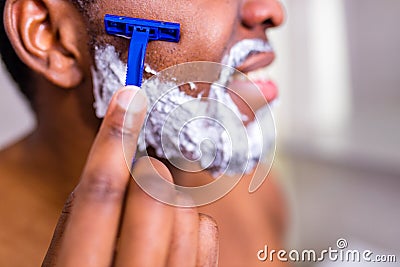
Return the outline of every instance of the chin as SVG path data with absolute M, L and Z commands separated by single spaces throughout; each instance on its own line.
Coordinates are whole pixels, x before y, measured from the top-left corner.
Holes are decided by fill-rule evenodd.
M 210 62 L 193 62 L 177 65 L 158 72 L 146 64 L 146 77 L 153 76 L 141 85 L 149 100 L 149 108 L 143 129 L 139 138 L 139 152 L 154 156 L 183 171 L 196 172 L 206 171 L 216 179 L 225 175 L 231 176 L 251 173 L 264 158 L 271 158 L 275 148 L 275 127 L 274 122 L 265 92 L 266 85 L 262 89 L 244 74 L 236 69 L 238 67 L 245 68 L 249 75 L 255 77 L 252 68 L 265 65 L 270 58 L 264 56 L 271 53 L 269 44 L 258 39 L 242 41 L 232 48 L 230 54 L 224 57 L 223 64 Z M 107 45 L 95 49 L 95 59 L 96 65 L 93 69 L 93 78 L 96 114 L 100 117 L 104 115 L 113 93 L 124 84 L 126 73 L 126 64 L 121 59 L 113 46 Z

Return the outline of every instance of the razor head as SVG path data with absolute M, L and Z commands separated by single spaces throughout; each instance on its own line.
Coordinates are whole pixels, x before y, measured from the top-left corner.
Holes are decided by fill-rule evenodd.
M 110 15 L 106 14 L 104 19 L 106 32 L 111 35 L 115 35 L 120 36 L 126 38 L 131 38 L 135 32 L 140 32 L 149 31 L 149 41 L 158 41 L 179 42 L 180 38 L 180 24 L 176 23 L 149 20 L 134 18 L 120 16 Z

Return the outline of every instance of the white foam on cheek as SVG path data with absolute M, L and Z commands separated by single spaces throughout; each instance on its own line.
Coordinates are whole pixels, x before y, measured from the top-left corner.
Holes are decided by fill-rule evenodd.
M 95 60 L 96 68 L 92 67 L 93 87 L 95 100 L 94 107 L 98 118 L 103 118 L 105 115 L 109 104 L 114 93 L 119 89 L 125 84 L 126 76 L 127 65 L 121 61 L 117 52 L 116 51 L 114 46 L 108 45 L 104 47 L 95 47 Z
M 149 64 L 145 63 L 145 67 L 144 71 L 147 73 L 154 75 L 157 75 L 158 72 L 153 69 Z
M 139 149 L 143 151 L 147 144 L 155 148 L 157 156 L 172 159 L 185 157 L 188 161 L 200 160 L 201 166 L 210 170 L 213 174 L 218 175 L 226 170 L 233 157 L 239 164 L 229 167 L 231 173 L 239 173 L 244 171 L 243 166 L 247 161 L 247 145 L 243 142 L 243 135 L 238 134 L 239 127 L 243 127 L 239 118 L 240 112 L 223 87 L 212 85 L 209 97 L 213 101 L 203 101 L 199 98 L 195 99 L 177 88 L 175 84 L 163 84 L 156 78 L 147 82 L 144 87 L 150 103 L 154 104 L 149 115 L 145 128 L 139 139 Z M 204 144 L 205 140 L 212 141 Z
M 200 160 L 201 167 L 208 169 L 215 177 L 226 171 L 227 174 L 238 174 L 252 171 L 271 143 L 272 138 L 266 137 L 264 133 L 270 129 L 263 129 L 263 121 L 270 118 L 268 106 L 257 112 L 258 121 L 253 121 L 245 128 L 241 119 L 241 113 L 227 92 L 225 88 L 212 84 L 209 95 L 209 101 L 203 101 L 199 98 L 195 99 L 177 88 L 175 84 L 163 84 L 156 77 L 143 85 L 152 107 L 146 125 L 139 138 L 139 150 L 144 151 L 147 146 L 152 146 L 158 156 L 170 159 L 185 158 L 190 161 Z M 203 142 L 207 140 L 212 142 Z
M 195 102 L 193 97 L 186 94 L 178 89 L 170 90 L 172 88 L 177 88 L 175 83 L 165 84 L 155 78 L 142 85 L 149 99 L 148 120 L 139 137 L 139 150 L 144 151 L 147 146 L 152 146 L 159 157 L 180 158 L 184 156 L 191 161 L 200 158 L 200 162 L 203 168 L 209 169 L 214 175 L 218 175 L 229 167 L 229 172 L 233 174 L 244 172 L 243 166 L 247 166 L 246 171 L 251 171 L 260 158 L 263 152 L 260 147 L 266 141 L 255 122 L 250 124 L 246 129 L 248 142 L 243 142 L 243 137 L 238 130 L 244 124 L 238 119 L 241 115 L 237 107 L 225 89 L 213 84 L 211 88 L 209 97 L 225 105 L 213 105 L 199 99 Z M 103 47 L 97 47 L 95 53 L 96 68 L 92 68 L 93 78 L 96 115 L 100 118 L 105 116 L 109 103 L 114 93 L 125 84 L 126 74 L 126 64 L 121 61 L 118 54 L 113 46 L 108 45 Z M 221 73 L 219 84 L 225 84 L 232 72 L 228 71 Z M 158 73 L 146 63 L 145 72 L 153 74 Z M 214 120 L 192 120 L 200 115 L 204 115 Z M 178 107 L 183 107 L 177 112 L 170 112 Z M 168 91 L 169 92 L 160 99 L 161 95 Z M 212 140 L 208 143 L 204 143 L 203 140 Z M 200 149 L 200 145 L 204 146 Z

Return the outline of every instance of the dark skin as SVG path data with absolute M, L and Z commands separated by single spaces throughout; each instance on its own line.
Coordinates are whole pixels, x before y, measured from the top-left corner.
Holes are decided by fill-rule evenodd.
M 8 245 L 0 257 L 6 260 L 7 266 L 39 265 L 45 254 L 56 224 L 59 223 L 45 261 L 45 266 L 55 264 L 74 266 L 108 266 L 112 263 L 119 266 L 215 266 L 218 252 L 217 238 L 219 234 L 219 266 L 254 266 L 259 263 L 255 253 L 266 244 L 277 249 L 282 248 L 282 230 L 285 219 L 282 195 L 273 180 L 269 180 L 256 194 L 249 195 L 247 189 L 251 176 L 245 177 L 229 195 L 213 204 L 197 209 L 178 209 L 161 204 L 143 193 L 129 177 L 129 171 L 123 158 L 119 132 L 129 135 L 133 155 L 138 130 L 142 124 L 144 108 L 134 116 L 135 125 L 122 131 L 122 112 L 115 97 L 99 131 L 100 121 L 94 116 L 90 67 L 93 63 L 85 19 L 70 2 L 53 0 L 8 0 L 6 6 L 4 19 L 7 32 L 17 54 L 35 72 L 32 83 L 36 90 L 33 106 L 37 115 L 38 127 L 30 136 L 0 153 L 0 194 L 8 205 L 2 206 L 2 227 L 7 230 L 2 236 Z M 134 5 L 127 1 L 98 1 L 90 28 L 99 43 L 112 43 L 122 54 L 121 59 L 126 61 L 128 41 L 106 35 L 100 26 L 105 13 L 179 22 L 182 28 L 182 38 L 179 44 L 160 42 L 151 43 L 148 48 L 147 60 L 157 71 L 181 62 L 199 60 L 220 61 L 224 54 L 237 42 L 246 38 L 266 38 L 264 32 L 267 26 L 263 22 L 270 19 L 275 27 L 283 22 L 282 8 L 276 0 L 210 1 L 177 1 L 167 0 L 161 5 L 156 1 L 135 1 Z M 155 175 L 182 185 L 196 185 L 192 182 L 205 183 L 213 179 L 206 173 L 197 174 L 195 178 L 153 159 L 142 158 L 135 167 L 136 175 Z M 76 193 L 66 203 L 63 215 L 59 219 L 59 213 L 72 190 Z M 120 224 L 121 230 L 117 255 L 113 254 Z M 199 213 L 211 215 L 214 220 Z M 219 223 L 218 235 L 215 221 Z

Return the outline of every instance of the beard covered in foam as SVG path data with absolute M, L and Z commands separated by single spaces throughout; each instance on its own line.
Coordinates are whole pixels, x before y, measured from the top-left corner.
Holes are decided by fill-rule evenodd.
M 218 83 L 211 84 L 207 101 L 203 101 L 200 95 L 193 97 L 180 90 L 178 86 L 172 82 L 166 83 L 157 78 L 153 78 L 143 83 L 143 88 L 149 100 L 149 108 L 146 121 L 140 135 L 138 149 L 144 152 L 148 146 L 154 148 L 158 157 L 169 159 L 175 166 L 179 165 L 178 161 L 197 162 L 200 166 L 199 170 L 207 170 L 216 177 L 222 174 L 234 175 L 251 172 L 260 160 L 274 145 L 275 132 L 271 133 L 269 129 L 264 129 L 262 121 L 270 119 L 270 111 L 267 105 L 256 112 L 257 121 L 253 121 L 245 126 L 242 121 L 243 116 L 227 91 L 221 84 L 226 84 L 232 74 L 231 69 L 224 69 Z M 126 77 L 126 64 L 120 60 L 119 56 L 114 47 L 110 45 L 95 48 L 95 61 L 96 67 L 92 68 L 96 115 L 100 118 L 104 117 L 113 94 L 124 85 Z M 227 63 L 235 63 L 235 55 L 229 55 L 223 60 Z M 145 71 L 154 75 L 158 74 L 147 64 Z M 258 42 L 252 42 L 261 48 L 262 44 Z M 196 85 L 190 83 L 191 89 Z

